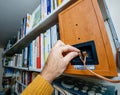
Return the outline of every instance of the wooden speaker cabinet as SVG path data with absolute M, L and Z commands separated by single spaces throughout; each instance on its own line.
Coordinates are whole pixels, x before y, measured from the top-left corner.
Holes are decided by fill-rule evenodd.
M 117 76 L 117 72 L 116 65 L 114 61 L 114 59 L 112 51 L 108 37 L 104 24 L 104 23 L 99 6 L 97 2 L 97 0 L 77 0 L 75 3 L 63 11 L 59 14 L 59 19 L 60 35 L 60 39 L 66 44 L 74 45 L 77 44 L 83 44 L 89 42 L 94 42 L 95 49 L 96 49 L 97 60 L 96 62 L 98 63 L 92 62 L 88 65 L 93 69 L 93 71 L 101 75 L 106 76 Z M 79 64 L 75 65 L 71 63 L 67 66 L 69 67 L 66 69 L 65 73 L 71 74 L 88 75 L 92 75 L 90 72 L 79 67 L 84 65 Z M 85 48 L 87 49 L 91 48 L 89 46 Z M 95 52 L 93 51 L 92 51 L 93 53 Z M 78 69 L 77 67 L 78 65 Z

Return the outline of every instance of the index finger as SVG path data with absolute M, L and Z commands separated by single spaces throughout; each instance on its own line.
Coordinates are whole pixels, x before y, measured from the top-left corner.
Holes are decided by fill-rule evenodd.
M 60 40 L 58 40 L 54 45 L 54 46 L 58 47 L 66 45 Z
M 66 45 L 62 47 L 62 52 L 69 52 L 73 51 L 80 52 L 80 50 L 74 47 L 69 45 Z

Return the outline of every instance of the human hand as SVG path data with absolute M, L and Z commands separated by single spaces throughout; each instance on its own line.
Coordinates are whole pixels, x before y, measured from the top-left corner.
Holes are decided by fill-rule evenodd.
M 79 55 L 78 54 L 80 51 L 76 48 L 69 45 L 65 45 L 62 41 L 59 40 L 53 47 L 51 50 L 46 62 L 45 66 L 42 72 L 41 71 L 41 76 L 45 78 L 47 81 L 51 83 L 54 79 L 62 74 L 71 60 L 75 57 Z

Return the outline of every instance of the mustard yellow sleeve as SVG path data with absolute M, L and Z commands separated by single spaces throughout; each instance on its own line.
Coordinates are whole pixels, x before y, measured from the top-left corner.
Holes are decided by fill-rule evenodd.
M 53 91 L 53 88 L 49 82 L 45 80 L 42 76 L 38 75 L 25 89 L 22 93 L 21 95 L 51 95 Z

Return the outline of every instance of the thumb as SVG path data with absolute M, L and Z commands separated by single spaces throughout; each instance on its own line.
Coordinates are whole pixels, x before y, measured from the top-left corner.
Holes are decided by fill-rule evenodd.
M 78 56 L 78 52 L 71 52 L 67 54 L 64 58 L 65 63 L 68 64 L 74 57 Z

